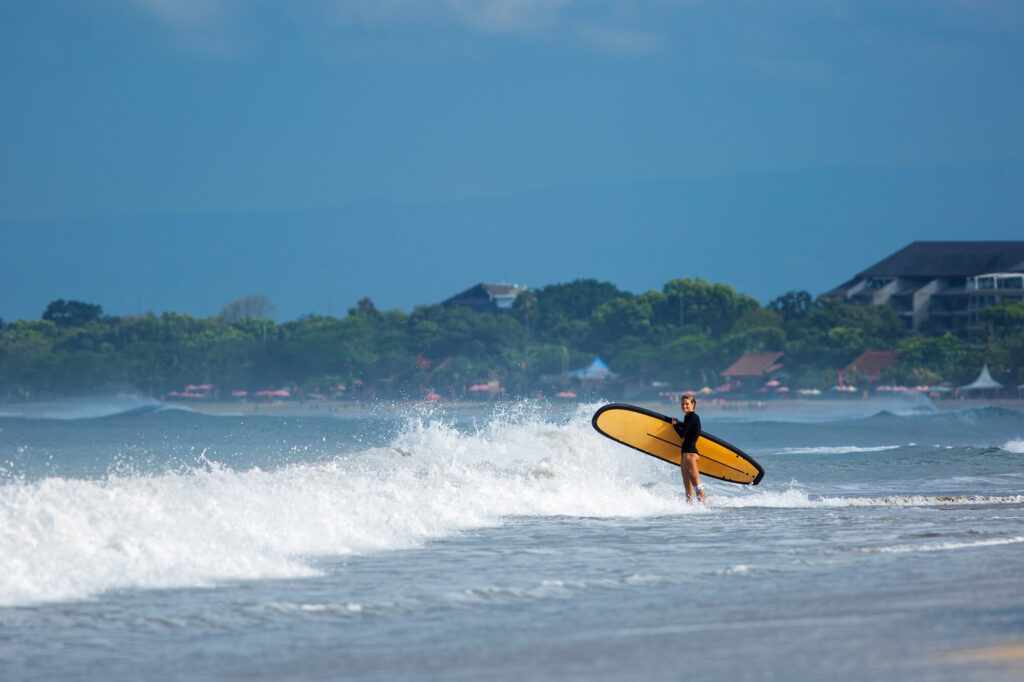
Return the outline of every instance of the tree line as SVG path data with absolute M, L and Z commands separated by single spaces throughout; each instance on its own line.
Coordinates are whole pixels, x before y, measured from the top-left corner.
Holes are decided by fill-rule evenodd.
M 966 383 L 986 361 L 999 379 L 1014 384 L 1024 382 L 1024 304 L 1005 304 L 984 310 L 985 331 L 970 338 L 946 334 L 913 333 L 889 307 L 854 305 L 794 290 L 764 305 L 728 285 L 686 278 L 669 280 L 660 290 L 635 294 L 594 278 L 554 284 L 521 294 L 510 309 L 481 311 L 462 305 L 420 305 L 411 312 L 378 309 L 368 297 L 361 300 L 342 317 L 310 315 L 279 324 L 271 320 L 272 306 L 264 297 L 245 297 L 226 306 L 220 315 L 204 319 L 173 312 L 132 316 L 107 316 L 97 304 L 60 300 L 50 303 L 39 320 L 0 321 L 0 398 L 23 399 L 125 387 L 159 396 L 190 383 L 213 383 L 225 390 L 293 386 L 311 392 L 343 391 L 352 397 L 419 397 L 428 387 L 448 396 L 461 397 L 472 383 L 499 380 L 509 395 L 528 395 L 560 385 L 567 370 L 579 367 L 600 355 L 621 378 L 634 382 L 662 381 L 677 388 L 718 384 L 720 372 L 746 351 L 783 351 L 788 384 L 793 388 L 826 388 L 836 382 L 836 372 L 865 350 L 898 350 L 900 362 L 888 371 L 885 380 L 905 384 Z

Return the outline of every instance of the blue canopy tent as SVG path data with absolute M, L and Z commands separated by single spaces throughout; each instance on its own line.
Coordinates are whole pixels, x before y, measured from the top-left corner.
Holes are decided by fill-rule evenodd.
M 600 357 L 596 357 L 589 366 L 571 371 L 568 374 L 571 378 L 586 381 L 602 381 L 617 377 Z

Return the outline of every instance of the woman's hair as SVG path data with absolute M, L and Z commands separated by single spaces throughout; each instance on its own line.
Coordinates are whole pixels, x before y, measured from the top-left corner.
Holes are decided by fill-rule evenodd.
M 697 401 L 696 396 L 692 393 L 688 392 L 682 395 L 680 400 L 681 404 L 685 399 L 689 398 L 693 403 L 696 407 Z

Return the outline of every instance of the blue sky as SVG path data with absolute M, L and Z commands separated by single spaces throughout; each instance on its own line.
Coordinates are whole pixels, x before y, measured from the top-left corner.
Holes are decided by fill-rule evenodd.
M 263 293 L 275 300 L 282 320 L 313 312 L 341 313 L 363 294 L 390 308 L 437 301 L 481 279 L 535 285 L 598 276 L 634 291 L 656 288 L 672 277 L 695 276 L 727 282 L 764 300 L 795 287 L 820 293 L 914 239 L 1014 239 L 1024 235 L 1018 192 L 1024 177 L 1023 11 L 1018 3 L 998 0 L 744 2 L 685 0 L 310 0 L 292 3 L 251 0 L 43 0 L 0 5 L 0 64 L 5 104 L 0 109 L 0 318 L 35 318 L 53 297 L 81 298 L 118 314 L 174 309 L 206 316 L 241 294 Z

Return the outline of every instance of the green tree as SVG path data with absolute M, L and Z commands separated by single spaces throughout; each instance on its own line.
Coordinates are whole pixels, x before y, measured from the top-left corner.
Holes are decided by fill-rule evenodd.
M 989 307 L 982 310 L 979 315 L 981 321 L 985 324 L 989 337 L 1001 337 L 1011 334 L 1024 332 L 1024 303 L 1018 302 L 1009 302 Z
M 367 316 L 377 316 L 380 314 L 373 301 L 368 297 L 363 297 L 357 301 L 356 308 L 349 310 L 350 314 L 357 314 Z
M 900 358 L 895 366 L 883 374 L 884 380 L 907 384 L 934 383 L 939 380 L 944 379 L 959 383 L 972 379 L 983 362 L 983 350 L 979 347 L 973 346 L 950 332 L 937 337 L 915 336 L 909 337 L 899 342 L 896 347 Z
M 268 297 L 261 295 L 248 295 L 235 300 L 225 305 L 222 309 L 220 315 L 221 319 L 228 323 L 236 323 L 248 319 L 271 319 L 274 314 L 275 308 Z
M 802 291 L 792 290 L 774 299 L 768 304 L 768 308 L 780 314 L 783 320 L 787 321 L 800 319 L 806 316 L 811 310 L 814 302 L 811 294 L 806 291 Z
M 52 322 L 60 327 L 66 327 L 81 326 L 98 320 L 102 317 L 103 311 L 100 305 L 86 303 L 74 300 L 66 301 L 62 298 L 49 303 L 42 316 L 43 320 Z
M 643 297 L 613 299 L 603 304 L 594 312 L 591 327 L 594 347 L 599 350 L 613 347 L 626 337 L 646 339 L 651 330 L 651 319 L 653 312 L 653 307 L 649 300 Z
M 673 381 L 679 384 L 702 385 L 709 382 L 712 367 L 718 365 L 718 344 L 707 336 L 702 334 L 690 334 L 679 336 L 663 347 L 663 362 L 662 373 L 657 378 Z
M 49 321 L 17 321 L 6 326 L 0 334 L 0 385 L 6 386 L 9 393 L 23 397 L 31 395 L 37 391 L 55 390 L 59 387 L 54 370 L 60 363 L 60 359 L 54 348 L 55 342 L 58 336 L 58 329 L 54 323 Z
M 518 295 L 513 303 L 513 311 L 523 326 L 529 339 L 533 334 L 538 315 L 538 301 L 536 293 L 528 290 Z
M 529 317 L 531 338 L 578 347 L 586 344 L 589 336 L 589 325 L 596 310 L 605 303 L 620 298 L 630 298 L 631 294 L 621 291 L 613 284 L 592 279 L 581 279 L 568 283 L 549 285 L 534 291 L 536 308 Z M 533 301 L 525 298 L 520 306 L 533 306 Z
M 894 311 L 886 306 L 871 306 L 819 299 L 805 316 L 791 319 L 783 323 L 787 341 L 785 348 L 787 367 L 817 368 L 834 370 L 845 366 L 864 350 L 892 348 L 906 333 L 906 328 Z
M 723 284 L 710 283 L 700 279 L 683 278 L 670 281 L 663 286 L 664 298 L 659 302 L 655 311 L 655 324 L 674 324 L 680 327 L 694 326 L 710 336 L 717 338 L 730 329 L 734 323 L 746 313 L 757 309 L 760 305 L 752 297 L 736 292 L 733 287 Z
M 569 319 L 589 319 L 600 306 L 616 298 L 629 297 L 628 293 L 620 291 L 614 284 L 593 279 L 578 279 L 569 283 L 549 285 L 536 291 L 536 300 L 541 316 L 563 316 Z

